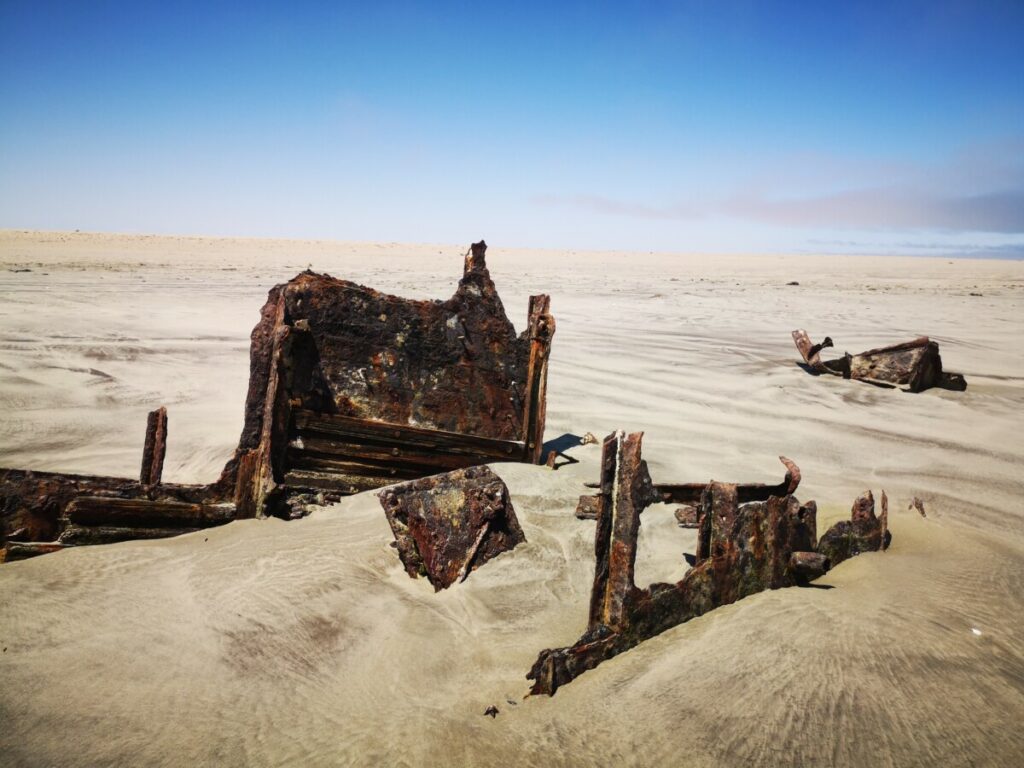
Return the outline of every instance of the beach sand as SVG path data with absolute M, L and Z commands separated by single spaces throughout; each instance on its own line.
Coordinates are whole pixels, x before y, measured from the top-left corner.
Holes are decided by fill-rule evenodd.
M 859 491 L 888 492 L 893 546 L 849 561 L 818 582 L 832 589 L 790 589 L 758 594 L 665 633 L 581 676 L 552 697 L 528 697 L 525 675 L 542 648 L 572 644 L 585 628 L 593 570 L 593 523 L 572 516 L 583 482 L 598 478 L 599 444 L 568 449 L 577 463 L 558 469 L 498 463 L 528 541 L 441 594 L 405 574 L 375 495 L 356 495 L 299 521 L 251 520 L 172 539 L 80 548 L 0 567 L 0 764 L 13 766 L 178 765 L 581 765 L 1020 766 L 1024 756 L 1024 262 L 870 257 L 690 255 L 514 250 L 492 242 L 487 261 L 512 322 L 522 330 L 530 293 L 550 293 L 557 324 L 549 372 L 547 437 L 644 430 L 644 455 L 656 482 L 779 481 L 783 453 L 803 469 L 799 500 L 819 503 L 819 532 L 845 516 Z M 166 404 L 170 420 L 165 482 L 212 482 L 237 443 L 248 376 L 248 338 L 269 288 L 307 267 L 403 296 L 444 299 L 456 288 L 466 245 L 415 245 L 0 232 L 0 466 L 137 477 L 147 411 Z M 944 366 L 967 376 L 968 391 L 908 393 L 803 372 L 789 332 L 800 327 L 850 353 L 927 334 L 940 343 Z M 636 583 L 681 579 L 696 532 L 677 529 L 669 506 L 658 505 L 643 516 Z M 914 495 L 924 500 L 927 519 L 906 508 Z

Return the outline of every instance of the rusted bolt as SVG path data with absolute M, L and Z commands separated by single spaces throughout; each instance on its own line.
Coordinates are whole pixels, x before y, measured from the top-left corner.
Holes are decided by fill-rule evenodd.
M 395 430 L 394 433 L 394 437 L 396 438 L 400 438 L 401 436 L 401 431 L 399 430 Z
M 391 452 L 393 456 L 398 456 L 400 453 L 399 448 L 395 447 L 393 447 Z

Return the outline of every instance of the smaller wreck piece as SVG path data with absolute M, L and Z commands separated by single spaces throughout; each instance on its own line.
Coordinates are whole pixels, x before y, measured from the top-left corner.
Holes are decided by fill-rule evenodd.
M 594 578 L 587 629 L 574 646 L 543 650 L 527 676 L 533 683 L 531 694 L 554 694 L 558 688 L 601 663 L 674 626 L 761 591 L 805 584 L 827 572 L 837 562 L 864 551 L 883 549 L 888 542 L 886 500 L 883 492 L 881 516 L 875 518 L 873 497 L 868 491 L 855 502 L 851 521 L 836 524 L 818 544 L 816 537 L 816 504 L 802 504 L 788 491 L 799 483 L 799 469 L 786 459 L 790 482 L 781 486 L 759 486 L 712 482 L 704 486 L 698 506 L 698 540 L 694 567 L 676 584 L 655 583 L 642 590 L 634 584 L 634 569 L 642 510 L 650 504 L 666 500 L 664 488 L 653 483 L 641 455 L 642 433 L 625 434 L 619 431 L 604 440 L 601 468 L 600 493 L 584 504 L 596 513 Z
M 829 374 L 863 381 L 885 387 L 896 387 L 911 392 L 919 392 L 932 387 L 938 387 L 958 391 L 966 390 L 967 385 L 963 375 L 943 371 L 938 344 L 927 337 L 920 337 L 908 342 L 870 350 L 853 356 L 846 352 L 843 357 L 825 361 L 820 360 L 821 350 L 834 346 L 831 338 L 826 336 L 820 344 L 812 343 L 806 331 L 798 329 L 792 332 L 794 342 L 807 368 L 815 374 Z
M 477 466 L 399 484 L 382 490 L 378 495 L 396 540 L 396 548 L 410 577 L 426 576 L 437 592 L 465 579 L 469 573 L 503 552 L 510 550 L 525 540 L 504 482 L 488 466 Z

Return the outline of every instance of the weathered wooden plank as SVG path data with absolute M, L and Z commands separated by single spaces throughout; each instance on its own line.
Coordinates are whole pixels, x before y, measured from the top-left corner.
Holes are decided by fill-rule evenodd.
M 289 456 L 289 471 L 307 471 L 328 474 L 380 476 L 379 477 L 398 479 L 409 479 L 449 471 L 447 468 L 408 464 L 390 466 L 383 462 L 363 461 L 352 459 L 327 458 L 300 453 L 296 453 Z M 459 466 L 473 466 L 467 461 Z
M 64 549 L 64 545 L 54 542 L 18 542 L 8 541 L 0 551 L 0 562 L 8 563 L 54 552 Z
M 63 545 L 88 545 L 113 543 L 131 540 L 167 538 L 197 531 L 204 528 L 160 527 L 84 526 L 70 523 L 65 529 L 57 541 Z
M 145 499 L 132 499 L 82 496 L 75 499 L 68 505 L 65 514 L 68 521 L 81 525 L 94 526 L 112 525 L 118 527 L 207 527 L 228 522 L 235 518 L 235 506 L 231 504 L 193 504 L 169 501 L 153 501 Z
M 289 447 L 289 466 L 296 466 L 296 462 L 320 459 L 351 460 L 384 465 L 388 467 L 410 465 L 422 468 L 434 468 L 438 471 L 461 468 L 481 463 L 476 456 L 452 454 L 406 446 L 348 442 L 315 434 L 294 439 Z
M 144 485 L 156 485 L 161 482 L 163 465 L 165 460 L 168 421 L 166 408 L 162 406 L 148 414 L 146 434 L 140 474 L 140 483 Z
M 342 494 L 354 494 L 383 487 L 395 482 L 395 478 L 367 475 L 359 475 L 330 473 L 299 470 L 291 470 L 284 476 L 284 483 L 289 490 L 304 489 L 312 489 L 332 491 Z
M 524 427 L 525 457 L 535 464 L 541 463 L 546 415 L 546 391 L 548 360 L 551 342 L 555 329 L 555 319 L 550 313 L 550 298 L 547 294 L 530 297 L 528 328 L 530 341 L 524 409 Z
M 453 454 L 468 455 L 494 461 L 522 461 L 525 450 L 524 442 L 508 441 L 383 422 L 372 421 L 333 414 L 321 414 L 304 410 L 296 410 L 294 414 L 296 431 L 303 438 L 316 433 L 358 441 L 367 440 L 386 445 L 404 445 L 447 452 Z

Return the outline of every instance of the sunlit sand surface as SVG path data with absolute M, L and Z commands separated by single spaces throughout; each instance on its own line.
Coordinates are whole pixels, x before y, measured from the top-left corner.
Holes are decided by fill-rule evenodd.
M 1019 766 L 1024 758 L 1024 276 L 1024 262 L 929 259 L 664 255 L 511 250 L 492 242 L 487 261 L 509 315 L 521 331 L 530 293 L 550 292 L 557 323 L 549 372 L 547 437 L 644 430 L 644 454 L 656 482 L 781 480 L 780 453 L 797 461 L 804 475 L 797 497 L 819 504 L 819 532 L 847 513 L 857 492 L 888 492 L 893 547 L 848 561 L 818 583 L 833 589 L 790 589 L 756 595 L 665 633 L 581 676 L 552 697 L 526 697 L 526 673 L 542 648 L 571 644 L 585 628 L 593 568 L 593 523 L 572 516 L 583 482 L 596 479 L 600 446 L 571 447 L 572 464 L 559 469 L 498 464 L 528 541 L 443 593 L 407 576 L 392 547 L 389 527 L 374 495 L 352 497 L 296 522 L 250 520 L 169 540 L 80 548 L 0 567 L 0 763 L 7 765 L 722 765 Z M 446 298 L 461 276 L 463 246 L 0 233 L 0 466 L 137 476 L 147 411 L 166 404 L 170 420 L 165 482 L 213 481 L 237 442 L 248 375 L 248 337 L 269 288 L 308 267 L 406 297 Z M 940 343 L 944 366 L 967 376 L 968 391 L 910 394 L 803 372 L 789 334 L 798 326 L 850 353 L 927 334 Z M 642 517 L 637 584 L 681 579 L 696 535 L 676 528 L 669 506 L 655 506 Z M 924 501 L 927 519 L 906 508 L 915 495 Z

